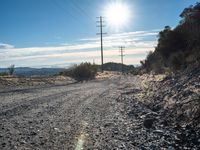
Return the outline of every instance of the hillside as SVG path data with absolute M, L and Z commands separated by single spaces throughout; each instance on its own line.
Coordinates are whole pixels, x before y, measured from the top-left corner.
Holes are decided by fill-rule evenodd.
M 132 71 L 135 67 L 132 65 L 127 65 L 119 63 L 109 62 L 110 63 L 105 63 L 103 66 L 104 70 L 109 71 L 117 71 L 121 72 L 123 68 L 123 72 L 128 72 Z
M 174 29 L 168 26 L 165 27 L 164 30 L 159 33 L 158 45 L 156 47 L 154 52 L 150 52 L 146 59 L 147 60 L 141 61 L 142 66 L 147 72 L 152 71 L 157 72 L 155 73 L 160 73 L 168 71 L 176 72 L 179 70 L 184 70 L 188 68 L 191 68 L 195 66 L 200 66 L 200 3 L 196 3 L 196 5 L 185 8 L 181 14 L 180 15 L 181 19 L 180 22 Z
M 51 76 L 55 75 L 64 70 L 63 68 L 37 68 L 21 67 L 17 67 L 16 69 L 15 67 L 14 75 L 21 76 L 29 77 L 32 76 Z M 0 68 L 0 73 L 5 72 L 9 71 L 6 69 L 8 68 Z

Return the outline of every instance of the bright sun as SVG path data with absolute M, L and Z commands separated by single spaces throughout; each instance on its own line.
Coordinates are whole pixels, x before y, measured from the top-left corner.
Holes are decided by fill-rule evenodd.
M 106 7 L 105 11 L 105 15 L 107 22 L 111 28 L 112 27 L 113 27 L 118 30 L 119 29 L 123 26 L 127 24 L 130 19 L 130 11 L 128 5 L 124 4 L 125 3 L 121 3 L 117 2 L 119 3 L 112 3 Z

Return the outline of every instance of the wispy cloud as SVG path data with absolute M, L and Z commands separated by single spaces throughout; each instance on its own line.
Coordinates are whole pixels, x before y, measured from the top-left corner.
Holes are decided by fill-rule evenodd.
M 88 38 L 80 39 L 77 44 L 73 44 L 65 43 L 58 46 L 46 47 L 37 47 L 17 48 L 12 45 L 0 43 L 0 63 L 5 66 L 7 66 L 12 63 L 21 66 L 33 66 L 41 64 L 41 62 L 46 65 L 60 64 L 73 63 L 85 61 L 91 61 L 95 60 L 98 64 L 100 61 L 99 57 L 100 55 L 99 47 L 100 47 L 99 37 L 90 37 Z M 135 64 L 139 63 L 139 59 L 144 59 L 148 51 L 152 50 L 156 44 L 156 36 L 159 30 L 151 30 L 149 31 L 143 31 L 129 32 L 109 35 L 104 37 L 104 55 L 106 61 L 115 61 L 119 62 L 119 56 L 118 45 L 122 45 L 126 46 L 126 56 L 131 55 L 141 54 L 141 57 L 131 59 L 131 57 L 127 58 L 126 64 Z
M 144 31 L 128 32 L 124 33 L 114 34 L 107 36 L 104 37 L 104 40 L 107 42 L 123 41 L 122 42 L 126 41 L 128 42 L 129 41 L 140 41 L 144 39 L 144 37 L 150 36 L 154 36 L 158 35 L 158 31 L 160 30 L 151 30 L 149 31 Z M 99 41 L 99 38 L 95 37 L 91 38 L 92 37 L 88 38 L 85 38 L 80 40 L 80 41 L 89 42 L 94 42 Z
M 10 49 L 14 48 L 14 46 L 9 44 L 1 43 L 0 44 L 0 50 L 5 49 Z

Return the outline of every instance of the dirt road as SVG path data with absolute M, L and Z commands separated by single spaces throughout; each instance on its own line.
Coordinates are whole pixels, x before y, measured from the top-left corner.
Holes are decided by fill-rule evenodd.
M 98 81 L 92 81 L 66 85 L 25 88 L 0 89 L 0 149 L 16 149 L 20 150 L 25 149 L 56 149 L 60 150 L 77 149 L 75 150 L 84 149 L 115 149 L 119 148 L 124 149 L 135 149 L 130 140 L 127 146 L 124 141 L 127 133 L 127 128 L 125 128 L 127 121 L 125 121 L 120 111 L 124 106 L 117 102 L 121 97 L 121 93 L 136 88 L 135 81 L 136 81 L 134 77 L 126 77 L 116 76 L 109 79 Z

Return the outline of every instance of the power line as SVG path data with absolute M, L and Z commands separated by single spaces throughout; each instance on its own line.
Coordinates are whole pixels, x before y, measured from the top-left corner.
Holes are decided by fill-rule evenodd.
M 81 13 L 81 14 L 86 16 L 87 18 L 93 22 L 94 22 L 93 16 L 92 18 L 89 14 L 88 16 L 88 13 L 74 0 L 70 0 L 71 4 L 77 8 Z
M 68 12 L 68 8 L 67 10 L 64 6 L 63 8 L 64 5 L 60 4 L 59 2 L 54 0 L 50 0 L 54 6 L 56 6 L 58 9 L 63 11 L 68 18 L 69 16 L 75 20 L 77 22 L 81 24 L 86 28 L 87 27 L 86 24 L 84 24 L 81 22 L 80 21 L 76 16 L 69 11 Z
M 103 35 L 107 33 L 103 33 L 103 27 L 105 27 L 105 25 L 103 25 L 103 21 L 104 23 L 103 18 L 101 15 L 100 17 L 96 17 L 99 18 L 99 21 L 96 22 L 100 24 L 96 27 L 100 27 L 100 33 L 98 33 L 96 34 L 100 35 L 101 47 L 101 71 L 102 73 L 104 69 L 103 68 Z
M 78 20 L 77 17 L 76 17 L 71 13 L 68 11 L 66 11 L 68 10 L 64 8 L 63 5 L 59 5 L 61 4 L 57 2 L 59 1 L 51 0 L 50 0 L 54 6 L 58 7 L 60 9 L 58 10 L 63 10 L 63 11 L 67 16 L 71 16 L 73 19 Z

